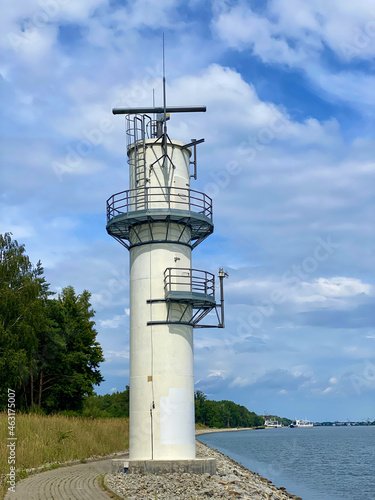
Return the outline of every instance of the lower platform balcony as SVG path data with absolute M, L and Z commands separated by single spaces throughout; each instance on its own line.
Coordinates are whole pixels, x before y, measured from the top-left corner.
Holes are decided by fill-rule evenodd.
M 216 305 L 215 296 L 215 275 L 206 271 L 188 268 L 167 268 L 164 273 L 164 282 L 165 300 L 168 302 L 179 302 L 189 304 L 195 309 L 208 308 L 212 309 Z
M 202 270 L 187 268 L 167 268 L 164 273 L 164 298 L 155 299 L 151 299 L 146 302 L 153 304 L 162 303 L 166 304 L 165 318 L 147 322 L 147 325 L 188 325 L 194 328 L 224 328 L 224 323 L 222 286 L 221 289 L 221 295 L 220 304 L 216 304 L 215 293 L 215 277 L 212 273 Z M 201 321 L 212 312 L 215 312 L 209 324 L 202 324 Z

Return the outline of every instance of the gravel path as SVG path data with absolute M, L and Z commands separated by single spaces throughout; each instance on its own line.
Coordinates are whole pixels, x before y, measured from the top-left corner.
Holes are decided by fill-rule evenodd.
M 109 494 L 102 490 L 99 485 L 98 478 L 101 475 L 110 472 L 111 468 L 111 459 L 107 459 L 88 463 L 68 466 L 39 473 L 16 483 L 15 493 L 8 491 L 4 500 L 109 500 Z

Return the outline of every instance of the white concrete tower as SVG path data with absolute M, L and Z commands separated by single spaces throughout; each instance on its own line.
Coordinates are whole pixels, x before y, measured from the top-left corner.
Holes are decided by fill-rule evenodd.
M 191 250 L 213 232 L 212 200 L 203 193 L 190 189 L 190 178 L 197 178 L 196 146 L 200 141 L 193 140 L 187 144 L 169 138 L 166 127 L 167 113 L 205 111 L 205 107 L 169 108 L 114 109 L 114 114 L 126 114 L 128 140 L 129 190 L 114 194 L 107 202 L 107 232 L 130 250 L 130 461 L 195 460 L 193 347 L 193 328 L 206 327 L 223 327 L 223 302 L 216 304 L 214 275 L 205 271 L 192 269 Z M 199 322 L 212 310 L 216 311 L 217 324 L 204 326 Z M 223 270 L 219 275 L 222 286 Z

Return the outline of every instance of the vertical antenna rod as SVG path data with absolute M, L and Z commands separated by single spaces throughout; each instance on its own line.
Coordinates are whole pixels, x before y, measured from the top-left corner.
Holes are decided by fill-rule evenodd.
M 164 118 L 164 129 L 166 132 L 166 87 L 165 68 L 165 51 L 164 36 L 164 32 L 163 35 L 163 47 L 162 51 L 163 63 L 163 98 Z
M 166 114 L 166 88 L 165 67 L 165 51 L 164 36 L 164 32 L 163 35 L 163 47 L 162 51 L 163 59 L 163 112 L 164 116 L 163 121 L 164 119 L 163 136 L 163 151 L 164 155 L 163 160 L 163 167 L 165 166 L 165 162 L 167 154 L 167 135 Z

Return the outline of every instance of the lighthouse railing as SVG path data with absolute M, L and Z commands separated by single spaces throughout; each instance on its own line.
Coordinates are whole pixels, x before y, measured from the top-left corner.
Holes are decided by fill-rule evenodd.
M 163 187 L 147 187 L 122 191 L 111 196 L 107 201 L 107 220 L 108 222 L 118 215 L 130 213 L 145 210 L 182 210 L 201 214 L 212 220 L 212 199 L 204 193 L 186 188 L 165 186 Z
M 182 292 L 195 293 L 207 295 L 215 299 L 215 275 L 207 271 L 189 268 L 167 268 L 164 273 L 164 286 L 165 294 L 167 295 L 171 292 Z

